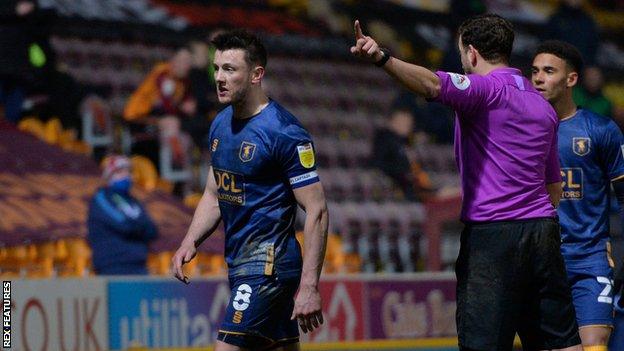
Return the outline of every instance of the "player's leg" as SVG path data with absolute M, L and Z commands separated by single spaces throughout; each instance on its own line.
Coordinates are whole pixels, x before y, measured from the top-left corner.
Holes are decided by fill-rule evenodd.
M 611 332 L 611 328 L 604 326 L 589 326 L 585 327 L 580 327 L 580 334 L 584 350 L 597 351 L 606 351 L 609 339 Z
M 606 351 L 610 333 L 613 327 L 613 306 L 612 271 L 606 258 L 582 259 L 584 260 L 567 261 L 568 270 L 579 331 L 584 349 L 595 351 Z
M 214 351 L 246 351 L 250 349 L 243 348 L 235 345 L 233 345 L 220 340 L 217 340 L 216 342 Z
M 524 349 L 529 350 L 582 350 L 571 292 L 563 259 L 560 250 L 560 235 L 559 225 L 553 220 L 545 219 L 526 224 L 525 231 L 528 251 L 531 255 L 528 261 L 531 273 L 527 281 L 529 285 L 526 297 L 527 305 L 520 307 L 524 313 L 520 317 L 521 324 L 517 327 Z

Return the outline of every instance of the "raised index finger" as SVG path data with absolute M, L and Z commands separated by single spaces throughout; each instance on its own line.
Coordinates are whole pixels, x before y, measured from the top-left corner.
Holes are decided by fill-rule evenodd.
M 356 40 L 359 39 L 365 38 L 361 29 L 361 27 L 359 21 L 360 20 L 355 20 L 354 26 L 355 36 Z

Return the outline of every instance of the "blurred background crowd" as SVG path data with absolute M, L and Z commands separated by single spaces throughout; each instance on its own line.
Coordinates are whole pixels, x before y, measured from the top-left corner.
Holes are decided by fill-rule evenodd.
M 349 54 L 354 19 L 359 19 L 375 38 L 399 57 L 433 69 L 461 72 L 454 32 L 466 17 L 485 12 L 497 12 L 513 21 L 516 33 L 512 63 L 528 74 L 534 49 L 543 39 L 561 39 L 575 44 L 583 53 L 587 66 L 574 96 L 576 103 L 613 119 L 624 127 L 624 0 L 438 0 L 236 0 L 220 1 L 198 0 L 79 0 L 2 0 L 0 8 L 0 130 L 29 133 L 71 155 L 84 155 L 90 175 L 113 154 L 125 154 L 130 159 L 135 187 L 141 191 L 141 200 L 155 193 L 192 210 L 200 199 L 210 161 L 207 135 L 212 119 L 221 108 L 215 95 L 210 38 L 226 28 L 243 27 L 258 33 L 268 46 L 269 59 L 264 87 L 269 94 L 296 115 L 314 137 L 320 176 L 330 203 L 330 239 L 326 272 L 406 272 L 450 269 L 458 251 L 459 180 L 453 154 L 453 112 L 444 106 L 425 101 L 399 89 L 381 69 L 354 61 Z M 92 270 L 85 229 L 32 234 L 18 229 L 0 237 L 0 274 L 37 276 L 89 274 Z M 162 231 L 157 244 L 150 247 L 147 267 L 152 274 L 166 274 L 170 255 L 184 232 L 169 234 Z M 0 167 L 0 176 L 31 156 L 35 147 L 4 148 L 7 138 L 0 145 L 0 152 L 7 167 Z M 217 248 L 197 260 L 197 274 L 223 274 L 224 268 Z

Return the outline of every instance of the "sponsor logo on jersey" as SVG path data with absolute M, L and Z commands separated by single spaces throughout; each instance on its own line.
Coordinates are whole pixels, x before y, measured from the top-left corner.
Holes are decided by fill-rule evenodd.
M 465 90 L 469 87 L 471 83 L 469 78 L 467 76 L 454 73 L 449 73 L 451 80 L 451 81 L 456 88 L 460 90 Z
M 215 152 L 217 148 L 219 143 L 219 139 L 217 138 L 215 138 L 212 143 L 211 147 L 211 151 L 214 152 Z
M 314 167 L 315 163 L 315 159 L 313 147 L 311 143 L 309 143 L 302 145 L 298 145 L 297 148 L 299 158 L 301 165 L 305 168 L 310 168 Z
M 256 144 L 251 143 L 249 142 L 243 141 L 240 147 L 239 153 L 239 157 L 243 162 L 247 162 L 252 160 L 254 156 L 256 149 Z
M 248 308 L 250 304 L 250 300 L 252 292 L 252 288 L 247 284 L 241 284 L 237 289 L 235 296 L 232 301 L 232 305 L 236 311 L 243 311 Z
M 561 173 L 563 184 L 562 200 L 577 200 L 583 198 L 583 170 L 580 168 L 562 168 Z
M 243 316 L 243 312 L 241 311 L 235 311 L 233 315 L 233 317 L 232 322 L 236 324 L 240 324 L 242 322 Z
M 590 152 L 591 148 L 591 139 L 587 137 L 573 137 L 573 152 L 578 155 L 580 156 L 584 156 L 588 154 Z
M 245 205 L 244 176 L 240 174 L 218 169 L 213 169 L 214 176 L 217 187 L 217 193 L 219 201 L 223 201 L 238 205 Z

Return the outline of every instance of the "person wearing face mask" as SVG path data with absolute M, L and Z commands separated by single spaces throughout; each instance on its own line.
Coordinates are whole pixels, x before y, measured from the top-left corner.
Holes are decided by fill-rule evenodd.
M 103 178 L 106 184 L 97 191 L 90 203 L 87 223 L 88 229 L 88 241 L 93 253 L 93 267 L 96 274 L 101 275 L 144 275 L 148 273 L 146 266 L 148 243 L 157 237 L 157 228 L 144 207 L 130 193 L 132 185 L 130 162 L 126 156 L 112 156 L 105 159 L 103 167 Z

